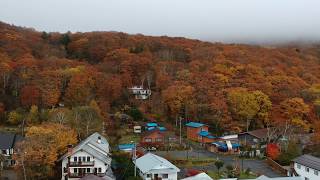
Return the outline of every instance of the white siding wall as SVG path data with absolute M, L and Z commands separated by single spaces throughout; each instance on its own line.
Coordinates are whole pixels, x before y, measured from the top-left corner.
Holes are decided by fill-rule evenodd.
M 318 175 L 315 174 L 315 170 L 311 168 L 309 168 L 309 173 L 306 169 L 307 167 L 302 165 L 301 164 L 299 169 L 298 165 L 299 167 L 299 164 L 295 163 L 294 162 L 294 167 L 295 171 L 300 175 L 298 176 L 301 176 L 303 180 L 305 180 L 305 178 L 308 178 L 310 180 L 319 180 L 320 178 L 320 171 L 318 171 Z
M 158 170 L 154 171 L 150 171 L 149 173 L 144 174 L 141 172 L 139 173 L 141 178 L 144 180 L 153 180 L 151 179 L 155 177 L 154 174 L 158 174 L 158 177 L 161 178 L 163 179 L 161 180 L 177 180 L 177 172 L 169 172 L 165 170 L 164 171 Z M 168 177 L 166 178 L 164 178 L 163 174 L 168 174 Z M 151 175 L 148 179 L 147 174 L 151 174 Z
M 77 168 L 91 168 L 90 172 L 92 173 L 94 172 L 94 168 L 101 168 L 101 173 L 105 173 L 109 167 L 110 166 L 106 165 L 100 160 L 96 158 L 95 158 L 91 155 L 86 152 L 82 151 L 83 152 L 79 151 L 77 152 L 71 156 L 70 157 L 70 162 L 74 162 L 74 157 L 86 157 L 86 162 L 88 156 L 90 157 L 90 161 L 94 161 L 94 166 L 89 166 L 73 167 L 69 167 L 70 171 L 70 173 L 74 173 L 74 169 Z M 68 161 L 68 158 L 64 158 L 62 162 L 62 179 L 64 179 L 64 176 L 68 173 L 64 173 L 64 169 L 67 165 Z M 87 172 L 86 170 L 85 172 Z M 98 173 L 100 173 L 99 171 Z M 71 179 L 70 177 L 69 179 Z

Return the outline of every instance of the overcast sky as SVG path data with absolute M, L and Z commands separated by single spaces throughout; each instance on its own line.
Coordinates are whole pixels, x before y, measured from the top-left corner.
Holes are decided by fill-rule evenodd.
M 73 32 L 80 31 L 117 31 L 126 32 L 132 34 L 141 33 L 147 35 L 158 35 L 181 36 L 211 41 L 243 43 L 256 42 L 306 41 L 310 40 L 315 41 L 320 41 L 320 0 L 0 0 L 0 21 L 21 26 L 32 27 L 41 31 L 56 31 L 65 32 L 69 30 Z

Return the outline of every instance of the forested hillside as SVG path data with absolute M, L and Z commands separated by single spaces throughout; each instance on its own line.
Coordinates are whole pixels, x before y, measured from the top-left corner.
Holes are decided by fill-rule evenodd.
M 264 47 L 248 45 L 226 44 L 204 42 L 182 38 L 154 37 L 113 32 L 62 33 L 47 33 L 0 23 L 0 111 L 2 124 L 17 126 L 23 121 L 30 126 L 49 121 L 64 124 L 71 116 L 80 118 L 71 118 L 79 134 L 86 135 L 85 131 L 79 131 L 96 118 L 111 124 L 109 114 L 121 112 L 127 107 L 133 107 L 153 117 L 175 123 L 175 119 L 180 116 L 188 120 L 201 121 L 213 125 L 217 134 L 225 131 L 238 132 L 246 130 L 246 125 L 249 121 L 249 130 L 267 126 L 290 124 L 294 127 L 301 127 L 308 132 L 319 121 L 320 111 L 320 46 L 312 45 L 308 46 Z M 128 91 L 129 87 L 141 84 L 152 89 L 152 97 L 148 100 L 135 100 Z

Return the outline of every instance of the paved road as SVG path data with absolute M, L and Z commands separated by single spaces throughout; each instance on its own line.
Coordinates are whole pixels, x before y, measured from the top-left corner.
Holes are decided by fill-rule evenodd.
M 225 165 L 229 165 L 229 164 L 234 166 L 236 162 L 237 158 L 236 156 L 228 155 L 222 155 L 214 153 L 204 150 L 194 150 L 190 151 L 168 151 L 170 152 L 164 151 L 160 151 L 154 152 L 159 155 L 164 156 L 168 155 L 174 158 L 187 158 L 187 154 L 189 157 L 198 158 L 204 158 L 208 157 L 213 158 L 217 158 L 223 161 Z M 243 161 L 243 169 L 245 169 L 250 168 L 252 172 L 256 173 L 257 174 L 261 174 L 265 175 L 269 177 L 280 177 L 281 175 L 273 170 L 268 166 L 264 160 L 256 160 L 246 159 L 244 160 Z M 216 169 L 213 163 L 212 165 L 201 167 L 195 167 L 195 169 L 206 171 L 211 170 L 216 170 Z M 238 163 L 242 168 L 242 161 L 238 159 Z

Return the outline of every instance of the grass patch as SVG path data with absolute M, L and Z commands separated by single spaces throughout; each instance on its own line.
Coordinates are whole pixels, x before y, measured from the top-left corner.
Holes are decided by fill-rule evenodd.
M 207 173 L 210 177 L 214 179 L 218 179 L 222 178 L 220 174 L 217 173 L 219 172 L 212 171 L 208 171 Z
M 134 142 L 137 143 L 140 141 L 140 137 L 139 135 L 131 134 L 126 134 L 128 135 L 121 136 L 120 140 L 119 141 L 120 144 L 124 144 L 131 143 L 132 140 Z
M 192 158 L 184 159 L 186 158 L 180 159 L 174 159 L 169 157 L 168 159 L 175 164 L 180 167 L 188 167 L 203 166 L 207 166 L 213 164 L 216 160 L 217 159 L 211 158 Z
M 249 174 L 245 172 L 241 172 L 238 178 L 241 179 L 253 179 L 257 178 L 257 176 L 251 173 L 249 173 Z

